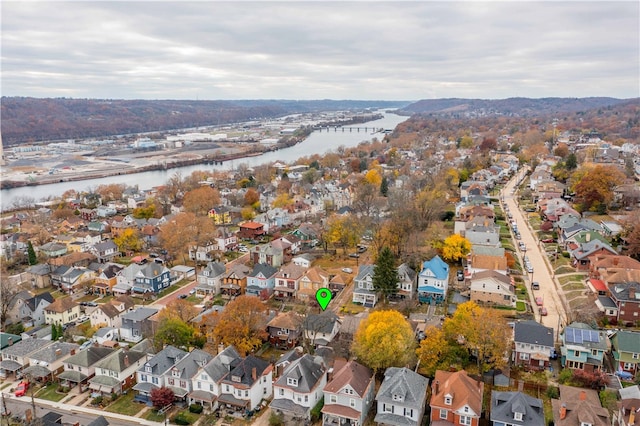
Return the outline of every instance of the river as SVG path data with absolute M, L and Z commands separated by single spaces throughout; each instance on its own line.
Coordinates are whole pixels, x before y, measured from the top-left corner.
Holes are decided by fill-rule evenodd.
M 0 206 L 3 211 L 10 209 L 15 201 L 21 197 L 26 197 L 38 201 L 53 196 L 61 196 L 66 190 L 74 189 L 82 191 L 102 184 L 121 183 L 129 185 L 137 185 L 141 189 L 146 189 L 163 184 L 173 173 L 180 172 L 184 177 L 197 170 L 212 169 L 228 170 L 237 167 L 241 164 L 252 166 L 278 161 L 287 163 L 292 162 L 303 156 L 311 155 L 316 153 L 321 154 L 337 150 L 340 146 L 349 147 L 357 146 L 360 142 L 383 138 L 384 134 L 352 130 L 348 127 L 361 127 L 393 129 L 400 123 L 408 119 L 408 117 L 380 111 L 385 116 L 377 120 L 345 127 L 344 129 L 317 131 L 313 132 L 308 138 L 294 146 L 252 157 L 244 158 L 226 162 L 221 165 L 212 166 L 203 164 L 123 175 L 118 175 L 79 181 L 63 182 L 6 189 L 0 190 Z

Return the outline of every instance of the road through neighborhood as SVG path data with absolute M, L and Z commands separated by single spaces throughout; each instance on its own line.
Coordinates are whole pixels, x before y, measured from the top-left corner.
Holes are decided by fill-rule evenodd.
M 553 328 L 557 340 L 560 327 L 565 326 L 567 316 L 565 310 L 565 306 L 562 301 L 562 295 L 558 293 L 559 285 L 555 282 L 553 274 L 542 250 L 537 239 L 534 235 L 524 212 L 517 205 L 517 194 L 512 194 L 513 190 L 525 174 L 527 169 L 523 168 L 509 182 L 502 190 L 501 197 L 515 220 L 522 239 L 514 242 L 519 253 L 521 265 L 523 265 L 522 258 L 526 253 L 533 269 L 533 273 L 527 273 L 526 269 L 522 269 L 530 297 L 530 301 L 536 317 L 543 325 Z M 540 316 L 535 300 L 536 297 L 541 297 L 547 312 L 547 316 Z M 523 242 L 527 249 L 525 254 L 517 248 L 519 241 Z M 531 282 L 538 282 L 540 286 L 539 290 L 532 290 Z

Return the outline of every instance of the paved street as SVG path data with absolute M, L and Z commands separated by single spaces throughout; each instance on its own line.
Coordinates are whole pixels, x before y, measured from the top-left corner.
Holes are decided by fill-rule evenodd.
M 549 264 L 545 258 L 531 229 L 523 211 L 517 205 L 517 194 L 511 194 L 518 181 L 527 172 L 524 167 L 516 177 L 510 180 L 500 194 L 516 222 L 521 236 L 521 240 L 527 247 L 527 255 L 533 268 L 533 274 L 523 272 L 530 296 L 530 302 L 536 316 L 543 325 L 553 328 L 557 340 L 559 330 L 566 322 L 566 314 L 564 305 L 558 291 L 560 287 L 555 280 Z M 541 296 L 548 312 L 548 316 L 540 316 L 535 301 L 536 296 Z M 531 284 L 534 280 L 540 283 L 540 290 L 531 290 Z M 517 248 L 518 240 L 514 240 L 522 264 L 522 253 Z

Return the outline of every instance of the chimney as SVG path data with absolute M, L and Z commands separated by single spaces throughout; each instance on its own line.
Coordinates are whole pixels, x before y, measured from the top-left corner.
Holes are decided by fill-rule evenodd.
M 564 420 L 566 417 L 567 412 L 566 405 L 567 404 L 563 403 L 560 408 L 560 420 Z
M 255 381 L 257 380 L 257 371 L 256 367 L 253 367 L 252 370 L 252 380 Z
M 617 256 L 613 258 L 613 265 L 616 266 L 619 264 L 619 259 Z
M 8 346 L 12 346 L 13 344 L 13 339 L 10 335 L 8 338 Z
M 221 343 L 218 344 L 217 353 L 219 354 L 224 351 L 224 345 Z
M 581 401 L 585 401 L 586 399 L 586 392 L 585 390 L 581 390 L 580 393 L 579 398 Z
M 635 408 L 633 407 L 632 406 L 629 414 L 629 418 L 627 424 L 630 426 L 634 425 L 635 421 Z
M 70 350 L 70 354 L 71 356 L 75 355 L 76 351 L 75 348 Z
M 62 350 L 59 348 L 58 347 L 55 351 L 55 355 L 57 359 L 58 358 L 61 357 L 62 353 Z
M 437 379 L 434 383 L 434 394 L 436 394 L 436 396 L 439 392 L 439 382 Z
M 129 364 L 129 359 L 128 354 L 125 354 L 124 359 L 123 361 L 125 366 L 128 367 L 129 367 L 130 363 Z
M 590 232 L 589 234 L 588 232 L 586 235 L 586 242 L 590 242 L 591 236 Z

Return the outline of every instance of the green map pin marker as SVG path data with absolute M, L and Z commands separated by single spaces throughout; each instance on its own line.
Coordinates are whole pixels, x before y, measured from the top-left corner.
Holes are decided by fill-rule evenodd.
M 332 294 L 329 290 L 325 288 L 320 288 L 316 293 L 316 299 L 323 311 L 326 310 L 327 307 L 332 298 Z

